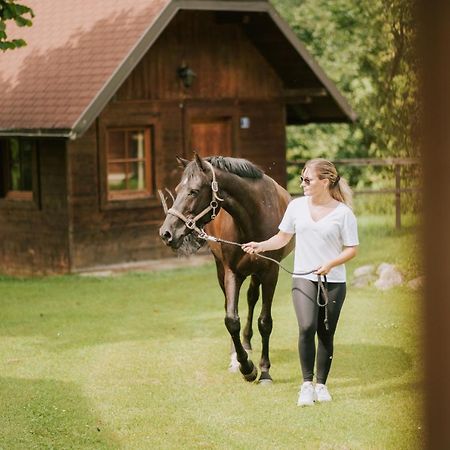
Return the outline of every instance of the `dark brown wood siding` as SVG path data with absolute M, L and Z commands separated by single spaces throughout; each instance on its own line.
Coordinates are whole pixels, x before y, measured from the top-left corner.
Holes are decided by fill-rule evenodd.
M 72 270 L 96 266 L 158 258 L 173 255 L 159 239 L 158 230 L 163 220 L 163 211 L 157 197 L 144 199 L 109 202 L 105 193 L 105 135 L 107 127 L 124 127 L 151 126 L 154 140 L 153 151 L 153 168 L 155 187 L 174 189 L 182 173 L 177 167 L 175 156 L 193 157 L 189 137 L 192 123 L 206 123 L 223 120 L 227 122 L 227 152 L 233 156 L 244 157 L 256 163 L 280 183 L 285 184 L 285 125 L 284 108 L 280 101 L 281 83 L 272 68 L 249 41 L 238 23 L 217 23 L 215 14 L 208 12 L 185 12 L 178 14 L 133 72 L 88 132 L 82 137 L 68 144 L 71 228 Z M 185 88 L 177 75 L 177 68 L 184 62 L 198 74 L 191 88 Z M 249 117 L 250 128 L 240 128 L 240 117 Z
M 239 105 L 239 117 L 247 117 L 250 121 L 250 125 L 248 129 L 239 129 L 239 135 L 240 155 L 256 164 L 260 167 L 270 176 L 282 186 L 285 187 L 287 182 L 286 171 L 286 136 L 285 109 L 283 104 L 275 102 L 245 102 Z
M 10 274 L 46 274 L 67 272 L 69 267 L 68 225 L 67 204 L 66 157 L 65 140 L 41 139 L 38 144 L 38 154 L 37 163 L 39 187 L 39 193 L 34 202 L 28 201 L 16 201 L 3 199 L 0 203 L 0 272 Z
M 267 99 L 282 95 L 282 83 L 272 67 L 248 39 L 240 23 L 227 23 L 219 19 L 217 13 L 201 11 L 181 11 L 173 20 L 117 93 L 117 100 L 200 99 L 248 98 Z M 177 70 L 184 63 L 197 74 L 190 88 L 185 88 L 177 74 Z
M 173 182 L 165 184 L 168 179 L 176 180 L 178 176 L 174 154 L 176 149 L 181 147 L 181 119 L 179 105 L 173 102 L 169 104 L 154 104 L 148 102 L 129 104 L 117 103 L 109 105 L 97 121 L 83 137 L 69 144 L 69 164 L 71 192 L 70 203 L 72 225 L 71 234 L 72 260 L 72 270 L 95 266 L 160 258 L 172 254 L 163 245 L 158 234 L 158 230 L 163 220 L 163 214 L 159 199 L 155 196 L 143 199 L 108 201 L 106 197 L 104 171 L 101 166 L 105 128 L 109 127 L 134 126 L 151 126 L 154 134 L 154 151 L 153 168 L 157 187 L 165 185 L 174 188 Z

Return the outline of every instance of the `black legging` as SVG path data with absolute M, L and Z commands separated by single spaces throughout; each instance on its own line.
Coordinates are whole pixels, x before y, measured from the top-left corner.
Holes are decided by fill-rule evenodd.
M 339 316 L 346 294 L 346 283 L 328 283 L 328 295 L 329 299 L 328 308 L 328 316 L 329 330 L 326 330 L 324 323 L 324 307 L 318 307 L 316 300 L 318 283 L 313 281 L 302 278 L 293 278 L 293 282 L 292 295 L 299 328 L 299 340 L 298 344 L 300 361 L 304 381 L 313 381 L 315 356 L 316 356 L 315 336 L 317 331 L 318 340 L 317 357 L 317 382 L 325 384 L 330 370 L 333 356 L 333 340 Z M 324 299 L 321 296 L 320 303 L 324 303 Z

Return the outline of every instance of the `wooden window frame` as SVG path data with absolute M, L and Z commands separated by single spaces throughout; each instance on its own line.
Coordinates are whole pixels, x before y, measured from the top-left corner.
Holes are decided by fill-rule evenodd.
M 39 172 L 38 168 L 39 150 L 39 140 L 34 138 L 27 138 L 18 136 L 0 138 L 0 145 L 5 149 L 1 153 L 0 157 L 3 161 L 3 171 L 1 179 L 2 185 L 0 191 L 0 206 L 13 206 L 29 208 L 39 208 Z M 24 140 L 32 142 L 31 163 L 31 170 L 32 186 L 31 190 L 25 191 L 15 190 L 11 189 L 11 180 L 10 163 L 11 159 L 10 148 L 10 139 L 18 139 L 21 144 Z
M 155 150 L 155 127 L 153 123 L 120 124 L 116 124 L 109 122 L 102 125 L 99 130 L 100 166 L 99 165 L 101 184 L 100 189 L 101 197 L 101 209 L 123 209 L 149 206 L 149 201 L 156 202 L 155 172 L 154 174 L 155 166 L 154 160 Z M 146 186 L 145 190 L 112 191 L 112 196 L 108 183 L 109 164 L 112 162 L 109 158 L 109 132 L 117 131 L 134 132 L 139 131 L 144 132 L 145 162 L 145 176 Z M 138 160 L 134 158 L 131 158 L 125 162 L 134 162 Z

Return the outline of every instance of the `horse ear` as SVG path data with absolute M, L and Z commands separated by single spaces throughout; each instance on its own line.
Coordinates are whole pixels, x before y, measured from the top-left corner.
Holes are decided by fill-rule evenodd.
M 204 171 L 206 170 L 205 163 L 204 165 L 203 161 L 199 155 L 195 152 L 194 153 L 194 159 L 197 165 L 200 170 Z
M 176 156 L 176 159 L 179 165 L 179 167 L 184 168 L 188 165 L 189 161 L 189 160 L 182 158 L 178 156 Z

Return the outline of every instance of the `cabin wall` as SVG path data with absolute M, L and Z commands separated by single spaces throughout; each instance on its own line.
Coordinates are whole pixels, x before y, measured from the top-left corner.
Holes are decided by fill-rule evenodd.
M 231 116 L 233 123 L 233 147 L 232 156 L 247 158 L 258 165 L 282 185 L 286 186 L 285 104 L 281 101 L 283 89 L 282 82 L 273 68 L 253 45 L 246 35 L 241 21 L 223 20 L 234 16 L 205 11 L 181 11 L 172 21 L 116 94 L 115 101 L 124 104 L 139 101 L 177 101 L 183 110 L 183 141 L 181 147 L 168 150 L 162 157 L 175 153 L 191 159 L 193 149 L 189 145 L 189 120 L 194 110 L 197 117 L 202 114 L 206 117 Z M 197 74 L 191 87 L 185 88 L 176 71 L 184 62 Z M 240 123 L 242 117 L 250 120 L 249 128 L 241 128 Z M 164 182 L 165 187 L 173 182 L 170 175 Z
M 181 144 L 180 111 L 177 104 L 155 105 L 150 102 L 139 104 L 116 104 L 109 107 L 83 137 L 69 143 L 69 156 L 71 229 L 70 233 L 72 253 L 72 271 L 95 266 L 162 258 L 172 255 L 171 251 L 163 246 L 158 234 L 158 230 L 162 222 L 162 209 L 159 200 L 156 196 L 135 202 L 123 200 L 108 202 L 103 198 L 106 181 L 102 179 L 99 163 L 101 151 L 99 137 L 102 127 L 139 125 L 151 122 L 155 135 L 154 166 L 155 182 L 157 186 L 163 186 L 162 174 L 176 171 L 175 167 L 166 163 L 169 158 L 164 158 L 165 150 L 179 148 Z
M 286 132 L 285 111 L 284 104 L 277 102 L 243 102 L 239 107 L 239 117 L 248 117 L 250 121 L 250 127 L 247 129 L 239 129 L 239 156 L 247 159 L 255 163 L 282 186 L 286 187 L 287 180 L 286 163 Z
M 154 134 L 153 165 L 156 188 L 174 189 L 182 174 L 177 166 L 175 155 L 192 158 L 192 149 L 189 144 L 190 123 L 195 120 L 230 117 L 232 147 L 231 156 L 247 158 L 258 165 L 281 184 L 285 185 L 285 120 L 284 105 L 279 101 L 281 83 L 272 68 L 247 39 L 238 23 L 217 24 L 215 14 L 208 12 L 183 12 L 178 14 L 119 90 L 85 135 L 68 143 L 69 165 L 71 267 L 72 271 L 95 266 L 162 258 L 173 255 L 172 251 L 165 247 L 159 237 L 158 230 L 163 221 L 164 215 L 158 198 L 152 197 L 137 202 L 122 200 L 111 202 L 105 198 L 106 181 L 102 159 L 106 150 L 102 137 L 106 127 L 126 127 L 150 125 Z M 185 88 L 177 75 L 177 67 L 184 61 L 198 74 L 190 88 Z M 250 128 L 240 128 L 241 117 L 249 118 Z
M 68 220 L 67 205 L 66 162 L 65 141 L 61 139 L 41 139 L 39 145 L 37 164 L 39 186 L 36 198 L 32 201 L 1 199 L 0 204 L 0 273 L 11 274 L 19 275 L 63 273 L 69 270 Z

